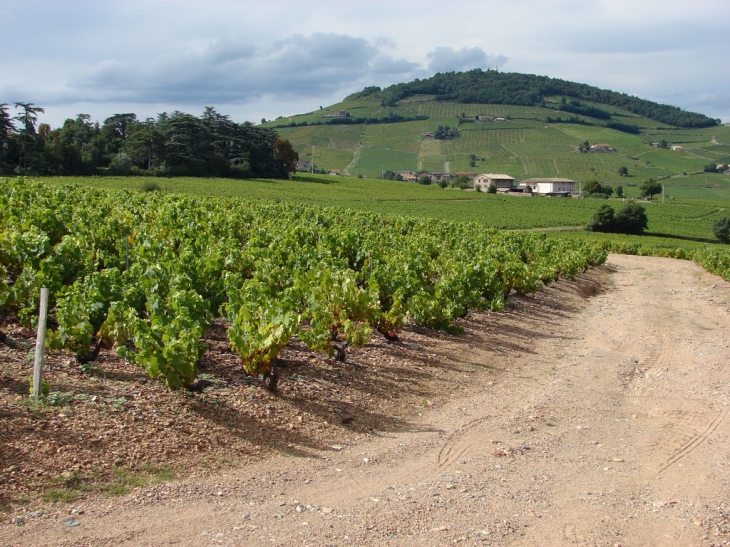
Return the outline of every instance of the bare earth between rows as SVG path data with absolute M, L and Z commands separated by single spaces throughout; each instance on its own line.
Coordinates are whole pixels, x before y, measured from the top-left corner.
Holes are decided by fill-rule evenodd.
M 98 414 L 97 421 L 114 434 L 93 430 L 103 448 L 82 452 L 90 439 L 67 423 L 89 418 L 92 406 L 73 405 L 70 416 L 46 418 L 75 438 L 79 448 L 45 452 L 48 463 L 62 453 L 77 454 L 74 473 L 116 468 L 144 469 L 144 463 L 177 463 L 175 481 L 149 482 L 120 497 L 91 491 L 71 503 L 41 501 L 43 459 L 35 460 L 21 448 L 24 433 L 7 429 L 5 453 L 29 461 L 40 481 L 24 506 L 8 496 L 9 511 L 0 530 L 3 545 L 126 546 L 191 545 L 406 546 L 485 545 L 717 546 L 730 544 L 729 369 L 730 285 L 687 261 L 611 255 L 607 264 L 572 281 L 561 282 L 532 297 L 516 298 L 506 313 L 469 315 L 462 336 L 449 336 L 419 329 L 407 329 L 398 345 L 377 339 L 341 364 L 312 356 L 294 345 L 287 350 L 280 394 L 272 397 L 256 386 L 241 385 L 223 365 L 225 350 L 220 348 L 210 371 L 224 380 L 200 396 L 169 395 L 160 388 L 161 424 L 144 396 L 124 385 L 134 378 L 108 378 L 99 388 L 102 397 L 109 386 L 128 395 L 121 411 Z M 59 362 L 55 373 L 72 387 L 82 381 Z M 139 454 L 124 444 L 125 436 L 151 447 Z M 244 414 L 248 424 L 233 427 L 222 417 Z M 6 493 L 24 488 L 8 478 L 5 459 Z M 20 365 L 4 363 L 6 384 Z M 17 388 L 7 391 L 8 407 L 17 404 Z M 160 450 L 141 434 L 167 440 Z M 23 525 L 10 524 L 13 516 L 22 518 Z

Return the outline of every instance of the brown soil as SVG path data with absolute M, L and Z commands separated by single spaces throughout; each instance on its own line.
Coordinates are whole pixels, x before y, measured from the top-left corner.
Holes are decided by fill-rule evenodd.
M 483 545 L 717 546 L 730 544 L 729 367 L 730 285 L 687 261 L 612 255 L 608 263 L 573 282 L 560 282 L 535 296 L 516 298 L 506 313 L 469 315 L 459 337 L 411 327 L 396 344 L 378 337 L 362 350 L 352 350 L 345 364 L 315 356 L 296 343 L 286 349 L 279 394 L 273 395 L 243 380 L 220 323 L 210 330 L 203 370 L 215 383 L 202 394 L 174 393 L 144 378 L 139 370 L 108 354 L 101 354 L 96 374 L 83 374 L 67 355 L 48 358 L 50 390 L 74 395 L 66 406 L 31 405 L 26 397 L 33 333 L 3 324 L 11 339 L 0 351 L 0 497 L 4 510 L 0 532 L 3 545 L 115 546 L 200 545 L 402 546 Z

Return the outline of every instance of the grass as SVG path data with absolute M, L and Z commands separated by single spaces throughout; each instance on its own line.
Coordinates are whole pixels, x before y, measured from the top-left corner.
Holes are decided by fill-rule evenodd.
M 112 496 L 124 496 L 134 489 L 144 486 L 151 482 L 160 483 L 175 480 L 176 472 L 173 467 L 147 464 L 138 472 L 129 470 L 119 467 L 113 469 L 109 477 L 97 472 L 84 473 L 78 472 L 66 472 L 52 480 L 42 497 L 46 501 L 64 503 L 74 502 L 86 494 L 94 492 L 106 494 Z

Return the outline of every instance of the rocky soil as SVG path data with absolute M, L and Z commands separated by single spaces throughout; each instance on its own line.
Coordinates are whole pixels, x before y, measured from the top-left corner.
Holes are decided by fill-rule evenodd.
M 461 323 L 465 334 L 453 336 L 411 327 L 396 344 L 377 337 L 364 349 L 351 351 L 344 365 L 312 354 L 296 343 L 286 349 L 280 391 L 274 396 L 244 377 L 225 342 L 225 325 L 215 324 L 207 336 L 211 347 L 201 370 L 212 383 L 202 394 L 172 393 L 111 354 L 102 354 L 94 370 L 84 372 L 65 355 L 51 355 L 47 377 L 53 395 L 41 406 L 27 400 L 33 334 L 9 323 L 0 327 L 10 338 L 0 349 L 0 536 L 4 546 L 200 545 L 403 546 L 487 545 L 706 546 L 730 545 L 730 452 L 728 447 L 730 399 L 730 285 L 687 261 L 612 255 L 608 263 L 573 282 L 560 282 L 534 296 L 514 298 L 505 314 L 473 314 Z

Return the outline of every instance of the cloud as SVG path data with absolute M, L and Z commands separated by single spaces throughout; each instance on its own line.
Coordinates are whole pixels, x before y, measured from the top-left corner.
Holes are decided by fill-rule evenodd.
M 367 80 L 378 74 L 406 76 L 420 67 L 405 59 L 394 59 L 363 38 L 331 33 L 315 33 L 309 36 L 297 35 L 259 45 L 244 42 L 216 41 L 199 51 L 175 55 L 161 55 L 152 58 L 127 61 L 108 59 L 98 63 L 88 75 L 72 80 L 68 85 L 72 95 L 87 101 L 126 101 L 142 103 L 177 101 L 199 104 L 248 102 L 267 95 L 283 98 L 307 96 L 311 97 L 329 95 L 341 89 L 350 88 L 356 83 Z
M 438 47 L 427 54 L 427 58 L 429 59 L 428 68 L 431 72 L 440 72 L 463 71 L 478 68 L 492 68 L 496 66 L 502 65 L 509 59 L 501 55 L 495 56 L 489 55 L 482 49 L 478 47 L 470 48 L 463 48 L 457 51 L 450 47 Z

